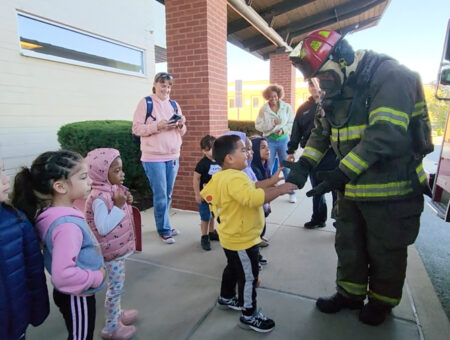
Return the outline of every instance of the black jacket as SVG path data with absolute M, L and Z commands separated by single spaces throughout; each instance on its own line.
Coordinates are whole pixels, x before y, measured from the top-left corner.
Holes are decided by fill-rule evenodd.
M 317 110 L 317 105 L 312 97 L 309 97 L 307 101 L 300 106 L 297 111 L 293 124 L 290 140 L 288 143 L 288 148 L 287 153 L 292 154 L 296 151 L 299 145 L 303 148 L 305 147 L 308 139 L 314 126 L 314 117 Z

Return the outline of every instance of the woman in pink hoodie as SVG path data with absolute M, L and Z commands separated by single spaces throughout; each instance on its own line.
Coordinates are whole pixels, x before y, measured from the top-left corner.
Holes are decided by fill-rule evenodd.
M 13 204 L 27 215 L 30 221 L 35 224 L 40 238 L 44 246 L 44 263 L 47 270 L 51 275 L 54 287 L 53 298 L 64 318 L 68 333 L 68 339 L 93 339 L 96 312 L 95 293 L 103 288 L 105 284 L 105 272 L 103 258 L 100 247 L 81 212 L 73 207 L 74 201 L 86 199 L 91 191 L 91 181 L 88 175 L 88 168 L 81 155 L 67 150 L 62 150 L 51 152 L 46 152 L 37 157 L 33 162 L 30 168 L 25 167 L 16 175 L 13 196 Z
M 176 113 L 169 99 L 173 78 L 170 74 L 163 72 L 156 74 L 150 96 L 153 106 L 151 114 L 146 120 L 147 106 L 146 98 L 141 99 L 134 114 L 132 133 L 140 137 L 141 142 L 140 146 L 142 154 L 141 161 L 153 193 L 153 202 L 155 222 L 158 233 L 162 240 L 169 245 L 175 243 L 174 237 L 179 233 L 176 229 L 171 227 L 169 220 L 169 212 L 173 187 L 179 166 L 179 160 L 182 137 L 186 133 L 185 119 L 178 104 Z
M 125 278 L 125 259 L 135 251 L 135 235 L 133 225 L 133 218 L 131 206 L 132 197 L 128 190 L 123 184 L 125 175 L 122 169 L 122 161 L 118 150 L 110 148 L 100 148 L 90 151 L 86 157 L 89 176 L 92 180 L 92 190 L 86 202 L 85 209 L 85 218 L 100 244 L 105 262 L 107 277 L 107 289 L 105 301 L 106 324 L 101 333 L 101 337 L 105 339 L 123 340 L 132 338 L 137 329 L 131 325 L 136 319 L 138 314 L 137 310 L 121 310 L 121 296 Z

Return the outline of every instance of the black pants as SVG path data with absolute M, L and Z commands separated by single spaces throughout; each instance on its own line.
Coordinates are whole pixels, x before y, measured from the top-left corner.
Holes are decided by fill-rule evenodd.
M 96 306 L 95 295 L 87 296 L 79 296 L 62 293 L 54 289 L 53 294 L 53 298 L 55 303 L 58 307 L 63 316 L 68 332 L 68 340 L 92 340 L 95 326 Z
M 256 288 L 259 271 L 258 262 L 259 250 L 259 246 L 257 245 L 245 250 L 235 251 L 224 249 L 225 254 L 227 258 L 227 265 L 223 271 L 220 295 L 224 298 L 233 298 L 236 294 L 236 284 L 238 288 L 238 301 L 244 308 L 242 312 L 245 315 L 252 315 L 256 308 Z

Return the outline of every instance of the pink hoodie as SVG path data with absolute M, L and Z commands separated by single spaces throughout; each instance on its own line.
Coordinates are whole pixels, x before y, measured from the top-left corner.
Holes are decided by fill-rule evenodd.
M 83 237 L 81 230 L 77 225 L 70 223 L 65 223 L 54 228 L 51 236 L 53 245 L 51 269 L 52 273 L 51 279 L 53 284 L 56 289 L 64 293 L 78 295 L 90 288 L 95 288 L 100 286 L 103 281 L 103 273 L 99 270 L 95 271 L 82 269 L 76 265 L 76 260 L 81 248 Z M 76 209 L 68 207 L 50 207 L 42 212 L 37 218 L 36 225 L 40 239 L 44 243 L 47 232 L 51 224 L 57 219 L 64 216 L 72 216 L 84 218 L 83 214 Z
M 186 132 L 186 125 L 183 125 L 183 128 L 173 128 L 168 130 L 158 131 L 157 124 L 162 120 L 169 120 L 175 112 L 168 99 L 164 100 L 159 99 L 155 94 L 152 94 L 153 108 L 152 113 L 156 120 L 153 120 L 150 116 L 145 123 L 147 107 L 145 98 L 141 99 L 135 111 L 133 121 L 132 132 L 136 135 L 141 137 L 141 150 L 142 154 L 141 161 L 148 162 L 157 162 L 173 160 L 179 158 L 182 141 L 182 137 Z M 182 115 L 181 109 L 178 105 L 178 114 Z M 183 115 L 182 122 L 185 123 L 185 118 Z

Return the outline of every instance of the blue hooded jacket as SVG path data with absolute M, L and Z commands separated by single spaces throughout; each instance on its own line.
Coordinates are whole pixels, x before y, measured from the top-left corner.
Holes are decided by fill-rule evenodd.
M 267 141 L 267 139 L 263 137 L 257 137 L 251 139 L 252 143 L 253 153 L 254 151 L 253 158 L 251 163 L 251 167 L 257 178 L 259 182 L 260 181 L 270 178 L 269 162 L 266 160 L 263 165 L 260 155 L 260 147 L 261 143 L 263 140 Z
M 4 204 L 0 204 L 0 332 L 0 340 L 16 340 L 25 332 L 28 325 L 37 326 L 44 322 L 49 313 L 49 301 L 44 270 L 43 258 L 36 233 L 24 214 Z

